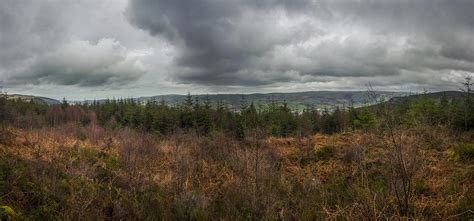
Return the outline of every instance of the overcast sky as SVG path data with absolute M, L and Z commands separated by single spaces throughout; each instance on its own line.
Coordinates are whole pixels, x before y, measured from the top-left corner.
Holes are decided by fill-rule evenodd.
M 42 95 L 55 98 L 84 99 L 114 97 L 132 97 L 176 93 L 230 93 L 275 92 L 318 90 L 364 90 L 369 82 L 377 89 L 399 91 L 423 91 L 457 90 L 464 77 L 474 74 L 474 0 L 239 0 L 0 0 L 0 84 L 10 93 Z

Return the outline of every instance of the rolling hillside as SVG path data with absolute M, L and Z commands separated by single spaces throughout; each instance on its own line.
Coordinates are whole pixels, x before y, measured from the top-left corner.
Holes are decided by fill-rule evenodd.
M 8 99 L 20 99 L 26 101 L 32 101 L 39 104 L 43 104 L 52 105 L 58 104 L 62 103 L 58 100 L 50 98 L 37 96 L 28 95 L 12 94 L 11 95 L 7 95 Z

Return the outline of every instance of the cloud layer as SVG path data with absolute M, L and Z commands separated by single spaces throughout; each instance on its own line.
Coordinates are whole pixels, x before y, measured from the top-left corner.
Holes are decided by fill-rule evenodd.
M 472 37 L 474 33 L 473 1 L 468 0 L 442 1 L 422 0 L 418 1 L 364 0 L 329 1 L 319 0 L 279 1 L 275 0 L 259 1 L 242 0 L 232 1 L 211 0 L 195 1 L 173 0 L 132 0 L 127 11 L 129 19 L 133 24 L 155 36 L 165 38 L 179 50 L 174 61 L 175 68 L 173 78 L 176 82 L 209 85 L 264 85 L 282 82 L 296 82 L 317 81 L 322 77 L 334 77 L 401 76 L 411 73 L 415 82 L 418 74 L 433 72 L 474 72 L 474 45 Z
M 230 93 L 313 90 L 363 90 L 369 82 L 377 89 L 418 91 L 426 89 L 434 91 L 445 90 L 457 90 L 464 76 L 474 74 L 474 1 L 467 0 L 296 0 L 102 0 L 4 0 L 0 6 L 0 82 L 12 92 L 39 94 L 47 96 L 65 95 L 81 99 L 85 97 L 134 96 L 170 93 L 205 93 L 226 92 Z
M 121 44 L 116 38 L 120 37 L 120 33 L 114 33 L 114 37 L 93 29 L 100 27 L 107 29 L 107 21 L 96 15 L 97 11 L 87 10 L 95 6 L 106 10 L 110 5 L 97 3 L 93 1 L 51 0 L 35 1 L 17 0 L 6 0 L 0 7 L 0 25 L 1 29 L 0 42 L 0 78 L 9 88 L 27 85 L 59 85 L 85 87 L 111 87 L 125 85 L 137 81 L 144 72 L 144 67 L 138 59 L 133 56 L 133 52 Z M 96 20 L 89 20 L 88 16 L 93 18 Z
M 13 75 L 11 82 L 15 84 L 29 83 L 38 84 L 43 84 L 76 85 L 86 87 L 90 87 L 106 85 L 123 85 L 135 81 L 142 75 L 143 69 L 141 62 L 128 55 L 128 50 L 112 39 L 101 39 L 98 43 L 94 45 L 86 41 L 80 41 L 72 42 L 59 48 L 53 52 L 45 54 L 37 58 Z

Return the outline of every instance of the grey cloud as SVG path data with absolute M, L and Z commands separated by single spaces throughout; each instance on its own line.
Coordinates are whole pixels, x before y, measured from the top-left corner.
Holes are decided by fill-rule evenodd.
M 278 19 L 290 12 L 305 10 L 310 3 L 309 1 L 222 1 L 218 0 L 196 1 L 186 1 L 166 0 L 158 1 L 143 0 L 131 2 L 128 12 L 131 22 L 139 27 L 149 31 L 152 35 L 158 35 L 167 39 L 180 50 L 175 62 L 177 69 L 174 77 L 184 82 L 197 82 L 205 84 L 249 84 L 254 74 L 245 70 L 254 68 L 249 66 L 252 60 L 277 45 L 293 42 L 301 36 L 309 36 L 309 30 L 291 30 L 295 27 L 283 27 L 283 24 L 278 24 Z M 257 76 L 255 84 L 267 82 L 259 80 Z M 263 71 L 257 67 L 256 72 Z M 296 18 L 301 15 L 293 14 Z M 249 74 L 241 74 L 245 72 Z
M 441 56 L 445 56 L 452 59 L 460 59 L 472 62 L 474 60 L 472 54 L 474 50 L 474 42 L 472 37 L 474 33 L 474 14 L 471 12 L 474 7 L 474 1 L 468 0 L 455 0 L 451 1 L 435 0 L 409 0 L 393 1 L 389 0 L 371 1 L 337 1 L 337 3 L 328 7 L 333 6 L 332 10 L 338 12 L 339 16 L 350 18 L 354 24 L 369 27 L 372 32 L 385 34 L 394 33 L 400 36 L 408 36 L 415 39 L 422 40 L 433 45 L 439 45 L 442 49 Z
M 33 60 L 22 68 L 11 74 L 13 76 L 7 80 L 7 84 L 46 84 L 69 85 L 76 85 L 84 87 L 91 87 L 107 85 L 121 85 L 136 81 L 143 73 L 143 69 L 141 63 L 128 55 L 128 50 L 112 39 L 102 39 L 95 45 L 85 41 L 76 41 L 59 48 L 55 51 L 46 54 Z
M 70 0 L 4 0 L 0 6 L 0 78 L 7 87 L 17 87 L 28 84 L 40 85 L 47 84 L 51 86 L 58 85 L 76 85 L 82 87 L 115 86 L 135 82 L 144 72 L 142 65 L 136 58 L 132 58 L 133 52 L 122 45 L 118 39 L 128 42 L 138 42 L 146 40 L 146 38 L 136 39 L 146 34 L 135 33 L 133 27 L 120 17 L 109 19 L 111 15 L 116 16 L 121 15 L 120 8 L 116 9 L 116 5 L 126 5 L 119 0 L 107 1 L 84 0 L 80 1 Z
M 192 83 L 200 85 L 264 85 L 282 82 L 300 82 L 308 76 L 328 76 L 357 78 L 374 76 L 387 77 L 400 76 L 408 84 L 411 78 L 403 73 L 409 73 L 430 78 L 425 73 L 457 71 L 470 73 L 474 72 L 474 47 L 472 37 L 474 33 L 474 2 L 470 0 L 438 1 L 426 0 L 406 0 L 398 1 L 344 0 L 256 1 L 246 0 L 232 1 L 212 0 L 194 1 L 172 0 L 136 0 L 130 2 L 127 13 L 131 23 L 155 36 L 166 39 L 177 48 L 178 52 L 174 61 L 173 79 L 179 83 Z M 419 81 L 418 77 L 413 76 L 412 81 Z
M 0 9 L 0 70 L 14 67 L 24 60 L 45 50 L 54 49 L 57 44 L 61 44 L 65 39 L 65 34 L 62 30 L 61 24 L 56 21 L 60 14 L 55 17 L 50 15 L 62 12 L 61 4 L 43 4 L 39 1 L 28 2 L 23 0 L 6 0 L 1 2 Z
M 228 92 L 336 89 L 364 89 L 367 82 L 389 89 L 421 89 L 426 88 L 457 89 L 464 75 L 474 74 L 474 1 L 466 0 L 232 0 L 3 0 L 0 6 L 0 82 L 13 90 L 54 94 L 63 91 L 77 97 L 87 94 L 96 96 L 120 94 L 127 96 L 132 90 L 135 95 L 173 92 L 184 93 L 188 90 L 203 92 Z

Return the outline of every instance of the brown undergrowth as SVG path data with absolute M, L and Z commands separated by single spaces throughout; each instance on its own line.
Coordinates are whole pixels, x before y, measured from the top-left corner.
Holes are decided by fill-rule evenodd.
M 456 156 L 455 146 L 472 142 L 472 134 L 453 134 L 444 128 L 431 127 L 397 131 L 405 144 L 404 154 L 410 154 L 410 147 L 419 147 L 416 161 L 417 167 L 410 182 L 411 187 L 409 209 L 402 213 L 395 191 L 398 184 L 393 175 L 392 151 L 386 135 L 374 132 L 354 132 L 330 135 L 318 134 L 308 137 L 292 137 L 288 138 L 266 137 L 256 132 L 249 132 L 244 140 L 239 141 L 219 132 L 203 138 L 191 132 L 178 132 L 170 136 L 160 137 L 126 128 L 108 132 L 96 126 L 81 128 L 71 125 L 64 125 L 59 127 L 30 130 L 8 129 L 13 135 L 13 141 L 0 145 L 1 204 L 9 207 L 15 212 L 14 219 L 177 219 L 205 220 L 210 219 L 252 219 L 315 220 L 326 219 L 371 220 L 409 218 L 424 220 L 441 219 L 467 219 L 473 217 L 474 199 L 474 165 L 471 160 L 459 160 Z

